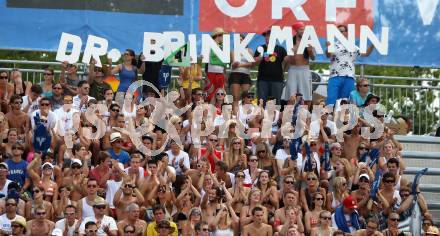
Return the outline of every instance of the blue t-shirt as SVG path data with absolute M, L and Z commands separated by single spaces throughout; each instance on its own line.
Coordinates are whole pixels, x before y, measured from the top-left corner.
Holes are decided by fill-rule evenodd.
M 22 187 L 23 187 L 26 178 L 28 178 L 27 167 L 27 162 L 23 160 L 17 163 L 13 161 L 10 159 L 9 158 L 6 162 L 9 168 L 8 173 L 7 179 L 8 179 L 17 183 Z
M 113 150 L 114 149 L 109 149 L 108 152 L 111 156 L 113 159 L 117 160 L 121 163 L 125 165 L 125 164 L 129 163 L 130 159 L 129 153 L 123 150 L 120 151 L 119 155 L 116 154 Z
M 358 107 L 362 106 L 365 102 L 366 99 L 371 92 L 368 92 L 365 96 L 365 98 L 362 98 L 360 94 L 357 90 L 353 90 L 350 94 L 349 100 L 353 103 L 357 105 Z

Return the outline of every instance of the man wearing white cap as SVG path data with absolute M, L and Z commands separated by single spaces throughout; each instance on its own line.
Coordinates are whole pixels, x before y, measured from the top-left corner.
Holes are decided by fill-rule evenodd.
M 98 228 L 97 236 L 117 236 L 118 229 L 115 220 L 111 217 L 105 215 L 107 206 L 107 202 L 101 198 L 98 198 L 95 202 L 93 206 L 94 216 L 86 217 L 82 222 L 79 228 L 79 235 L 85 235 L 85 224 L 90 221 L 94 222 L 97 224 Z
M 117 160 L 121 163 L 127 168 L 130 160 L 130 157 L 128 153 L 122 149 L 122 138 L 121 133 L 117 132 L 115 132 L 110 135 L 110 141 L 111 147 L 112 148 L 108 149 L 108 153 L 112 156 L 113 159 Z
M 8 165 L 4 162 L 1 162 L 0 165 L 0 195 L 3 195 L 3 197 L 7 195 L 7 188 L 8 186 L 11 181 L 7 179 L 8 173 L 8 169 L 9 169 Z

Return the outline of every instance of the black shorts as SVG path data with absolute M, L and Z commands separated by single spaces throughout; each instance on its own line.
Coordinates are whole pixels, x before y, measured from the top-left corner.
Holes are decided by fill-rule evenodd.
M 242 73 L 238 72 L 232 72 L 229 77 L 228 79 L 228 83 L 231 85 L 232 84 L 241 84 L 239 85 L 247 84 L 251 84 L 251 79 L 249 74 Z

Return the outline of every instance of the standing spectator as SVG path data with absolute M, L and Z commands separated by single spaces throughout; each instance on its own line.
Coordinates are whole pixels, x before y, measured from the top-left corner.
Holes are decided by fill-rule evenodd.
M 22 221 L 26 222 L 25 218 L 24 217 L 17 214 L 17 206 L 18 202 L 15 198 L 11 198 L 7 197 L 5 202 L 6 210 L 4 214 L 0 216 L 0 232 L 4 235 L 8 235 L 11 233 L 12 229 L 11 227 L 14 221 L 18 221 L 22 220 Z
M 13 94 L 21 96 L 29 95 L 31 91 L 31 89 L 32 83 L 28 81 L 23 81 L 22 74 L 18 69 L 13 69 L 11 72 L 11 82 L 13 86 L 13 93 L 12 91 L 11 95 Z
M 266 44 L 262 46 L 264 53 L 262 54 L 257 50 L 254 55 L 255 59 L 255 63 L 259 65 L 258 67 L 257 86 L 258 98 L 267 101 L 269 97 L 273 97 L 277 100 L 277 104 L 280 104 L 281 95 L 283 87 L 284 82 L 283 69 L 283 64 L 287 58 L 287 52 L 282 46 L 276 45 L 273 53 L 269 55 L 267 52 L 270 36 L 270 30 L 262 34 L 264 35 Z
M 298 22 L 293 25 L 293 29 L 297 32 L 293 39 L 294 45 L 293 49 L 294 55 L 292 56 L 288 56 L 289 67 L 288 74 L 288 78 L 286 83 L 284 100 L 288 101 L 290 97 L 295 95 L 298 93 L 302 94 L 305 101 L 307 105 L 310 105 L 312 100 L 312 80 L 311 73 L 309 65 L 309 60 L 315 60 L 315 54 L 311 46 L 306 47 L 302 53 L 303 54 L 299 54 L 298 49 L 300 45 L 302 38 L 304 32 L 305 26 L 302 22 Z
M 8 106 L 8 102 L 10 98 L 14 93 L 14 86 L 9 83 L 8 84 L 8 80 L 9 76 L 7 71 L 2 71 L 4 70 L 0 71 L 0 112 L 7 113 L 9 109 Z
M 230 75 L 228 80 L 231 90 L 233 98 L 233 103 L 234 101 L 233 107 L 237 107 L 240 99 L 240 93 L 245 92 L 249 90 L 251 86 L 250 70 L 253 64 L 254 63 L 248 62 L 243 56 L 240 61 L 237 61 L 233 58 L 232 60 L 233 62 L 231 66 L 232 67 Z M 240 34 L 240 40 L 243 40 L 245 36 Z M 252 51 L 250 48 L 246 48 L 251 55 Z
M 40 85 L 41 86 L 43 91 L 42 96 L 45 97 L 50 97 L 53 95 L 53 91 L 52 88 L 55 82 L 54 79 L 54 71 L 52 68 L 48 67 L 46 68 L 45 68 L 43 73 L 44 77 L 44 81 L 41 82 Z
M 86 217 L 93 217 L 95 213 L 93 209 L 95 202 L 97 202 L 101 203 L 104 199 L 97 195 L 98 183 L 96 179 L 91 178 L 87 180 L 87 183 L 86 188 L 87 196 L 78 201 L 78 210 L 77 208 L 78 219 L 83 219 L 83 223 Z
M 151 83 L 157 88 L 159 89 L 159 83 L 158 81 L 159 77 L 159 73 L 161 69 L 163 62 L 163 60 L 157 62 L 145 61 L 141 60 L 144 56 L 142 52 L 139 55 L 137 67 L 140 68 L 142 67 L 142 64 L 145 64 L 145 70 L 142 74 L 142 79 Z M 147 93 L 150 89 L 149 86 L 143 86 L 143 96 L 146 97 Z M 154 44 L 157 42 L 153 39 L 151 39 L 151 43 Z
M 114 207 L 116 208 L 116 219 L 120 220 L 125 219 L 131 214 L 135 211 L 139 211 L 139 210 L 136 204 L 144 204 L 144 198 L 140 192 L 137 188 L 133 181 L 123 181 L 118 190 L 114 193 L 114 197 L 112 198 Z
M 137 63 L 134 51 L 130 49 L 126 49 L 123 55 L 123 63 L 116 66 L 117 67 L 111 68 L 110 74 L 114 75 L 119 73 L 119 78 L 120 84 L 119 84 L 117 92 L 121 92 L 125 94 L 132 83 L 136 81 L 138 76 L 138 72 L 143 74 L 145 70 L 145 63 L 142 63 L 140 68 L 137 68 Z M 112 61 L 109 57 L 108 61 L 111 66 Z M 143 54 L 141 58 L 142 62 L 144 59 Z
M 78 75 L 78 71 L 77 65 L 73 64 L 69 64 L 66 60 L 61 65 L 60 78 L 60 82 L 63 87 L 65 93 L 70 95 L 73 96 L 77 95 L 77 88 L 81 86 L 79 86 L 79 82 L 85 80 L 81 77 L 83 76 Z
M 93 58 L 89 66 L 89 71 L 88 82 L 90 86 L 90 96 L 91 96 L 97 99 L 95 100 L 101 101 L 105 99 L 106 91 L 111 90 L 111 89 L 110 85 L 105 82 L 104 79 L 106 75 L 106 69 L 104 66 L 100 68 L 95 67 L 96 63 L 96 62 Z
M 354 104 L 359 107 L 360 107 L 365 104 L 365 102 L 367 98 L 371 93 L 369 90 L 370 90 L 370 85 L 367 79 L 361 78 L 363 79 L 358 80 L 356 84 L 356 89 L 352 91 L 351 92 L 349 98 L 350 102 Z
M 329 59 L 330 57 L 330 77 L 327 88 L 327 98 L 326 105 L 334 105 L 337 100 L 343 98 L 349 98 L 350 94 L 355 88 L 355 69 L 354 62 L 358 56 L 368 56 L 372 53 L 374 46 L 370 45 L 365 53 L 360 53 L 359 48 L 356 47 L 354 51 L 350 52 L 341 42 L 337 41 L 334 46 L 334 51 L 335 52 L 331 53 L 327 50 L 326 54 Z M 339 25 L 338 28 L 341 33 L 347 38 L 348 36 L 348 29 L 346 25 Z M 328 41 L 327 43 L 328 47 L 330 44 Z
M 226 64 L 224 63 L 211 51 L 210 54 L 209 63 L 207 66 L 207 70 L 205 86 L 205 91 L 207 94 L 206 98 L 209 103 L 216 93 L 218 89 L 225 87 L 226 80 L 225 75 Z M 211 36 L 214 40 L 219 46 L 221 49 L 223 46 L 223 35 L 227 33 L 221 28 L 216 28 L 212 31 Z

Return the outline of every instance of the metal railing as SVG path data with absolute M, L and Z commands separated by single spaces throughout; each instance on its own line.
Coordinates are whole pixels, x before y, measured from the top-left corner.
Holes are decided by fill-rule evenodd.
M 376 94 L 381 97 L 381 103 L 386 107 L 387 111 L 393 110 L 395 116 L 400 115 L 408 117 L 412 119 L 413 125 L 412 129 L 414 134 L 431 134 L 440 124 L 440 86 L 430 86 L 429 83 L 440 82 L 440 79 L 430 78 L 404 77 L 389 76 L 360 75 L 370 80 L 371 88 L 372 93 Z M 55 68 L 55 77 L 59 77 L 61 63 L 57 62 L 26 61 L 8 60 L 0 60 L 0 70 L 5 70 L 20 69 L 25 80 L 35 83 L 40 83 L 43 79 L 43 72 L 42 67 L 49 65 Z M 87 66 L 78 62 L 78 74 L 83 75 L 87 75 Z M 255 84 L 257 71 L 252 70 L 251 75 L 254 84 L 252 89 L 255 89 Z M 326 79 L 319 82 L 313 82 L 313 85 L 327 86 Z M 172 77 L 176 77 L 178 68 L 174 68 Z M 322 78 L 327 78 L 328 75 L 321 74 Z M 361 74 L 363 74 L 363 67 L 361 67 Z

